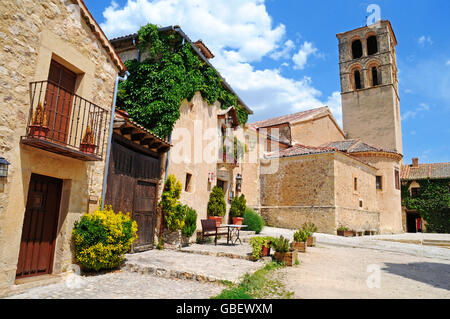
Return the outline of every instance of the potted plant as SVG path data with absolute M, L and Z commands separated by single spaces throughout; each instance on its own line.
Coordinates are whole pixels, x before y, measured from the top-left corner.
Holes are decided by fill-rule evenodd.
M 80 145 L 80 149 L 81 151 L 87 153 L 92 154 L 94 153 L 97 146 L 94 143 L 94 134 L 90 125 L 88 125 L 86 129 L 85 133 L 82 139 L 82 141 Z
M 304 223 L 302 227 L 302 228 L 310 233 L 310 235 L 307 240 L 307 246 L 310 247 L 315 247 L 316 245 L 316 237 L 312 235 L 317 232 L 317 226 L 313 223 Z
M 250 245 L 252 248 L 252 257 L 254 261 L 258 260 L 263 257 L 271 255 L 270 254 L 270 246 L 273 239 L 273 238 L 268 236 L 264 237 L 259 236 L 255 237 L 250 238 Z
M 47 116 L 44 109 L 43 102 L 39 102 L 39 103 L 35 111 L 33 116 L 32 123 L 29 127 L 30 129 L 29 135 L 33 138 L 44 138 L 46 137 L 49 130 L 48 125 Z
M 291 248 L 294 249 L 295 249 L 299 252 L 306 252 L 307 243 L 306 243 L 311 234 L 307 231 L 303 229 L 299 229 L 295 234 L 294 232 L 294 240 L 291 244 Z
M 246 208 L 246 200 L 244 194 L 239 195 L 241 196 L 237 196 L 233 198 L 229 212 L 232 219 L 233 224 L 238 225 L 242 225 Z
M 298 252 L 299 251 L 290 249 L 289 241 L 288 239 L 283 237 L 283 236 L 278 237 L 280 238 L 275 238 L 275 239 L 271 241 L 271 246 L 275 251 L 273 258 L 279 262 L 281 262 L 288 266 L 293 266 L 296 262 L 298 259 Z
M 349 237 L 353 237 L 354 235 L 354 231 L 350 230 L 348 227 L 344 226 L 340 226 L 337 230 L 337 235 L 340 236 Z
M 216 224 L 218 228 L 221 225 L 223 216 L 226 214 L 226 203 L 224 197 L 224 193 L 222 188 L 218 186 L 214 186 L 210 194 L 209 200 L 207 206 L 207 211 L 208 219 L 212 219 L 216 220 Z

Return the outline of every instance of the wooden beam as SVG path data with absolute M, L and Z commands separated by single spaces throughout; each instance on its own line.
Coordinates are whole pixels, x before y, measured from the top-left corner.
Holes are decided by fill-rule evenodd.
M 122 127 L 120 130 L 122 135 L 128 135 L 132 134 L 132 133 L 135 129 L 132 127 Z
M 143 139 L 140 142 L 141 145 L 150 145 L 154 143 L 155 139 L 156 138 L 150 137 L 148 137 Z
M 134 141 L 138 141 L 142 139 L 146 136 L 146 134 L 141 132 L 139 132 L 131 134 L 131 140 Z

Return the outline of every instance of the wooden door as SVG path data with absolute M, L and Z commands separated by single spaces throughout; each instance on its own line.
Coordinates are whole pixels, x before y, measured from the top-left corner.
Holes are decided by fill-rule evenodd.
M 138 238 L 135 244 L 135 248 L 154 244 L 153 243 L 155 217 L 156 197 L 156 184 L 142 181 L 138 181 L 136 186 L 134 200 L 134 204 L 133 219 L 138 223 Z
M 60 200 L 62 185 L 62 180 L 36 174 L 32 174 L 29 187 L 26 210 L 24 218 L 19 256 L 16 274 L 17 278 L 34 276 L 51 273 L 52 269 L 57 226 L 59 214 Z
M 46 106 L 49 131 L 47 136 L 51 140 L 65 144 L 69 133 L 72 107 L 77 75 L 73 72 L 67 69 L 60 64 L 52 60 L 50 67 L 46 97 Z

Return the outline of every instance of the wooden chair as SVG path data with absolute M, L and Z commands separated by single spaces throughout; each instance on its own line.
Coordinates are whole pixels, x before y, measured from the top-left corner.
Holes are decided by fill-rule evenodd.
M 227 233 L 225 232 L 220 233 L 216 225 L 216 221 L 211 219 L 207 219 L 205 220 L 201 220 L 202 228 L 202 241 L 204 244 L 204 238 L 207 237 L 214 236 L 215 238 L 215 245 L 217 245 L 218 234 L 219 235 L 227 235 Z

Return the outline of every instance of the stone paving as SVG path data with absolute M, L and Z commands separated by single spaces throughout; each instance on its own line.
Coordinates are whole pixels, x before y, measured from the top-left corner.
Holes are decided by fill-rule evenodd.
M 262 261 L 255 262 L 240 258 L 218 257 L 214 255 L 205 254 L 187 253 L 180 251 L 166 249 L 161 251 L 157 250 L 152 250 L 137 254 L 130 254 L 126 256 L 126 264 L 124 269 L 128 271 L 154 275 L 166 278 L 174 278 L 192 280 L 203 282 L 217 282 L 224 281 L 239 282 L 242 276 L 246 273 L 250 273 L 255 271 L 264 265 Z M 224 248 L 221 244 L 220 248 Z
M 24 293 L 5 298 L 8 299 L 181 299 L 203 299 L 218 295 L 224 288 L 224 286 L 210 283 L 202 283 L 193 281 L 169 279 L 144 274 L 132 273 L 122 271 L 118 272 L 92 276 L 79 276 L 73 275 L 69 276 L 69 280 L 56 284 L 40 287 L 33 288 Z

